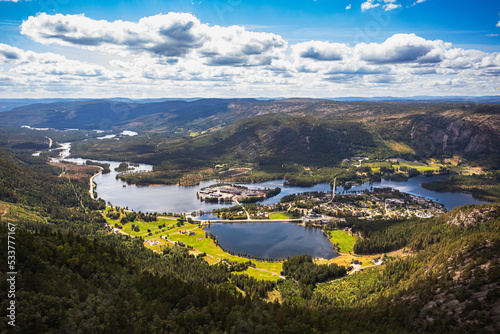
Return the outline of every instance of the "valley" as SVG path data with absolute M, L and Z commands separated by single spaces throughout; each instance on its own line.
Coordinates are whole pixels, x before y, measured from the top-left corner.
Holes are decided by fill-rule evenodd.
M 111 101 L 82 101 L 26 106 L 0 114 L 0 202 L 2 235 L 6 235 L 5 223 L 16 224 L 19 260 L 19 320 L 45 330 L 62 325 L 77 307 L 92 308 L 95 303 L 106 305 L 98 322 L 104 326 L 119 312 L 142 320 L 126 322 L 134 331 L 156 325 L 171 329 L 232 331 L 230 323 L 250 317 L 262 319 L 252 324 L 266 333 L 277 327 L 291 332 L 297 321 L 303 332 L 336 332 L 341 328 L 353 332 L 447 332 L 451 327 L 463 332 L 480 327 L 490 332 L 498 331 L 499 307 L 499 190 L 498 113 L 496 105 L 472 105 L 464 103 L 368 102 L 342 102 L 308 99 L 289 99 L 272 101 L 203 99 L 195 101 L 173 101 L 139 104 Z M 56 298 L 51 303 L 59 306 L 50 307 L 44 298 Z M 133 303 L 125 302 L 123 295 L 131 296 Z
M 423 334 L 500 333 L 500 2 L 413 0 L 311 1 L 56 1 L 0 0 L 0 292 L 0 334 L 154 334 L 158 333 L 191 334 Z

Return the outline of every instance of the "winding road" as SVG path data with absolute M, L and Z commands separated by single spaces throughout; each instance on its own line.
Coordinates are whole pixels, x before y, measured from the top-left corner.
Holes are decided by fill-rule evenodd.
M 94 181 L 93 183 L 94 178 L 102 174 L 103 168 L 99 166 L 94 166 L 97 167 L 101 170 L 96 174 L 94 175 L 90 178 L 90 188 L 89 190 L 90 196 L 92 199 L 96 199 L 94 197 Z

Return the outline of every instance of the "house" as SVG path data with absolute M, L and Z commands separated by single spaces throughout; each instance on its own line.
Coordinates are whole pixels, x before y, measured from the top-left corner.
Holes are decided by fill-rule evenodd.
M 146 243 L 150 246 L 154 246 L 160 244 L 160 242 L 159 241 L 155 239 L 150 239 L 152 240 L 147 240 Z

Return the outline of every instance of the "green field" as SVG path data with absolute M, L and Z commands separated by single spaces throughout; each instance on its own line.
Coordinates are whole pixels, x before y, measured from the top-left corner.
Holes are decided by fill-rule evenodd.
M 402 142 L 397 142 L 394 140 L 390 140 L 388 141 L 384 141 L 390 148 L 399 153 L 406 153 L 415 154 L 415 151 L 406 144 Z
M 338 244 L 341 252 L 346 253 L 352 253 L 353 251 L 354 244 L 356 243 L 357 239 L 356 237 L 351 236 L 349 232 L 341 230 L 333 230 L 327 232 L 330 237 L 331 237 L 330 241 L 334 244 Z
M 104 216 L 110 225 L 114 227 L 117 223 L 122 226 L 122 231 L 132 236 L 137 237 L 142 237 L 145 239 L 150 239 L 155 238 L 166 235 L 170 233 L 174 233 L 180 230 L 190 228 L 197 226 L 196 224 L 187 224 L 181 227 L 177 227 L 177 218 L 159 218 L 158 221 L 150 222 L 144 222 L 140 221 L 130 222 L 126 224 L 120 224 L 118 220 L 113 220 L 108 218 Z M 132 229 L 132 225 L 139 225 L 139 232 L 133 231 Z M 167 225 L 161 229 L 157 227 L 163 224 Z M 149 228 L 151 232 L 147 232 Z
M 145 243 L 145 247 L 160 252 L 166 247 L 173 246 L 167 241 L 175 242 L 182 242 L 191 247 L 198 253 L 205 253 L 209 255 L 204 258 L 209 264 L 215 264 L 221 259 L 225 259 L 239 263 L 248 261 L 249 259 L 229 254 L 223 251 L 220 247 L 216 246 L 213 240 L 205 237 L 205 231 L 197 224 L 192 224 L 186 223 L 178 228 L 177 223 L 177 218 L 173 217 L 161 218 L 155 222 L 142 222 L 138 221 L 131 223 L 123 224 L 123 232 L 135 237 L 141 237 L 147 240 L 152 239 L 156 239 L 160 241 L 160 245 L 150 246 Z M 243 272 L 258 279 L 273 280 L 277 280 L 282 269 L 282 262 L 268 262 L 251 260 L 255 265 L 257 269 L 249 268 Z M 112 220 L 106 217 L 107 222 L 113 226 L 119 221 Z M 140 231 L 136 232 L 132 230 L 132 224 L 139 226 Z M 194 232 L 195 234 L 190 236 L 179 232 L 186 231 Z M 159 229 L 157 226 L 166 224 L 165 228 Z M 148 228 L 153 235 L 149 236 Z M 169 240 L 160 239 L 160 237 L 165 237 Z
M 428 165 L 423 163 L 415 162 L 403 161 L 405 162 L 399 162 L 399 166 L 398 164 L 393 164 L 392 167 L 396 169 L 401 166 L 405 166 L 409 168 L 413 168 L 417 170 L 421 173 L 425 172 L 426 171 L 431 170 L 435 172 L 439 171 L 439 167 L 444 167 L 444 165 L 440 164 L 436 164 Z
M 277 212 L 269 215 L 269 219 L 275 219 L 279 220 L 280 219 L 291 219 L 293 218 L 293 214 L 292 213 L 284 212 Z
M 195 232 L 195 235 L 189 236 L 182 234 L 170 234 L 168 238 L 169 240 L 183 242 L 188 246 L 193 247 L 196 251 L 204 253 L 214 258 L 225 259 L 236 262 L 247 262 L 249 259 L 230 254 L 225 252 L 217 246 L 215 244 L 213 240 L 209 238 L 205 238 L 205 232 L 201 229 L 195 229 L 191 232 Z M 278 262 L 267 262 L 254 260 L 250 260 L 256 265 L 256 268 L 266 270 L 273 273 L 270 273 L 250 268 L 245 271 L 248 275 L 256 278 L 270 280 L 278 280 L 278 276 L 282 269 L 282 263 Z
M 45 218 L 41 217 L 35 213 L 28 210 L 17 205 L 0 201 L 0 216 L 1 216 L 0 220 L 7 222 L 12 221 L 34 222 L 41 223 L 47 223 L 47 220 Z
M 362 262 L 362 267 L 372 266 L 373 265 L 371 261 L 376 258 L 382 256 L 380 255 L 357 255 L 343 254 L 339 254 L 342 255 L 329 260 L 320 260 L 315 262 L 318 264 L 327 264 L 334 263 L 340 266 L 345 266 L 346 268 L 351 264 L 353 260 L 357 260 L 361 262 Z

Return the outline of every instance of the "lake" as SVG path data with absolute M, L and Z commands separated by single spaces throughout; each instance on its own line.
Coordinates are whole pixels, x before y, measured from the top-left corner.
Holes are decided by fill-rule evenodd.
M 99 161 L 110 164 L 112 172 L 95 177 L 94 180 L 97 185 L 96 191 L 99 197 L 114 205 L 144 212 L 166 212 L 189 213 L 195 211 L 210 211 L 216 208 L 228 207 L 234 205 L 233 203 L 208 203 L 199 201 L 196 195 L 197 191 L 216 182 L 216 180 L 202 181 L 199 185 L 193 186 L 166 185 L 144 186 L 127 185 L 124 181 L 115 178 L 119 174 L 113 170 L 118 166 L 120 162 L 106 161 Z M 449 175 L 441 175 L 425 176 L 421 175 L 411 178 L 407 181 L 397 181 L 383 180 L 379 182 L 354 186 L 348 192 L 362 191 L 374 187 L 391 187 L 407 193 L 428 198 L 436 201 L 445 205 L 446 209 L 450 210 L 457 206 L 472 204 L 481 204 L 487 202 L 473 198 L 470 194 L 462 193 L 441 193 L 424 189 L 421 184 L 427 182 L 448 180 Z M 281 179 L 252 184 L 241 184 L 250 188 L 262 187 L 267 188 L 274 188 L 279 187 L 283 190 L 278 195 L 260 202 L 264 204 L 276 204 L 284 195 L 316 191 L 331 192 L 331 186 L 327 184 L 320 184 L 310 187 L 283 186 L 285 180 Z M 151 171 L 153 166 L 139 163 L 139 167 L 135 167 L 135 171 Z M 65 158 L 64 160 L 79 163 L 85 163 L 86 159 Z M 341 187 L 337 187 L 336 193 L 341 193 L 345 190 Z
M 264 223 L 212 223 L 211 227 L 205 229 L 216 235 L 222 247 L 229 249 L 235 253 L 244 253 L 263 258 L 285 258 L 297 255 L 308 254 L 314 257 L 329 259 L 338 256 L 335 252 L 331 243 L 319 228 L 308 228 L 292 223 L 274 222 Z M 115 206 L 126 207 L 135 211 L 150 212 L 158 212 L 189 213 L 202 210 L 206 212 L 200 219 L 209 220 L 218 218 L 208 212 L 216 208 L 233 206 L 233 203 L 207 203 L 199 201 L 196 195 L 197 191 L 216 182 L 215 180 L 204 181 L 195 186 L 164 185 L 150 186 L 142 186 L 128 185 L 123 181 L 115 178 L 119 174 L 113 170 L 118 166 L 120 162 L 106 161 L 99 161 L 110 164 L 111 173 L 99 175 L 93 179 L 97 185 L 96 191 L 99 197 Z M 402 182 L 383 180 L 377 183 L 354 186 L 348 192 L 362 191 L 374 187 L 390 187 L 408 193 L 429 198 L 444 204 L 448 210 L 461 205 L 486 203 L 464 193 L 440 193 L 423 189 L 420 184 L 427 182 L 447 180 L 448 176 L 440 175 L 434 175 L 430 177 L 418 176 Z M 331 192 L 331 186 L 327 184 L 320 184 L 310 187 L 283 186 L 284 180 L 273 180 L 254 184 L 241 184 L 250 188 L 260 187 L 269 188 L 281 187 L 282 191 L 277 196 L 264 200 L 261 204 L 275 204 L 284 196 L 291 194 L 318 191 Z M 71 161 L 82 164 L 87 160 L 66 158 L 69 153 L 70 144 L 63 151 L 64 160 Z M 152 171 L 152 165 L 140 164 L 133 171 Z M 336 193 L 346 192 L 342 187 L 337 187 Z
M 93 179 L 97 185 L 96 191 L 99 197 L 112 204 L 122 207 L 127 207 L 136 211 L 149 212 L 165 212 L 188 213 L 195 211 L 210 211 L 216 208 L 220 208 L 233 206 L 235 203 L 208 203 L 200 201 L 196 195 L 197 191 L 212 184 L 216 183 L 216 180 L 201 181 L 199 185 L 193 186 L 166 185 L 144 186 L 127 185 L 124 181 L 115 178 L 117 174 L 114 170 L 119 164 L 118 162 L 104 161 L 99 161 L 105 163 L 110 163 L 111 173 L 99 175 Z M 331 192 L 331 187 L 327 184 L 320 184 L 313 187 L 302 188 L 300 187 L 283 187 L 284 180 L 275 180 L 254 184 L 241 184 L 250 188 L 255 187 L 275 188 L 279 186 L 282 188 L 282 192 L 276 196 L 265 200 L 261 203 L 266 204 L 278 203 L 283 196 L 294 193 L 298 193 L 308 191 L 320 191 Z M 148 171 L 152 170 L 152 165 L 140 164 L 134 169 L 142 171 Z M 67 161 L 73 161 L 79 163 L 84 163 L 87 159 L 64 159 Z
M 208 232 L 212 232 L 216 236 L 221 246 L 232 251 L 236 254 L 240 252 L 263 258 L 283 259 L 297 255 L 308 254 L 313 257 L 329 259 L 339 256 L 334 249 L 332 244 L 319 228 L 308 228 L 304 226 L 293 223 L 276 222 L 260 223 L 243 223 L 212 223 L 210 227 L 203 229 Z
M 421 175 L 411 178 L 407 181 L 391 181 L 382 179 L 382 181 L 370 184 L 365 184 L 354 186 L 347 192 L 361 191 L 376 187 L 381 188 L 390 187 L 406 193 L 427 198 L 443 204 L 448 211 L 455 207 L 463 205 L 472 205 L 482 204 L 488 202 L 477 199 L 466 193 L 454 193 L 438 192 L 427 190 L 421 187 L 421 184 L 436 181 L 445 181 L 449 179 L 450 175 L 436 175 L 428 176 Z M 341 187 L 337 187 L 336 193 L 341 193 L 345 190 Z

